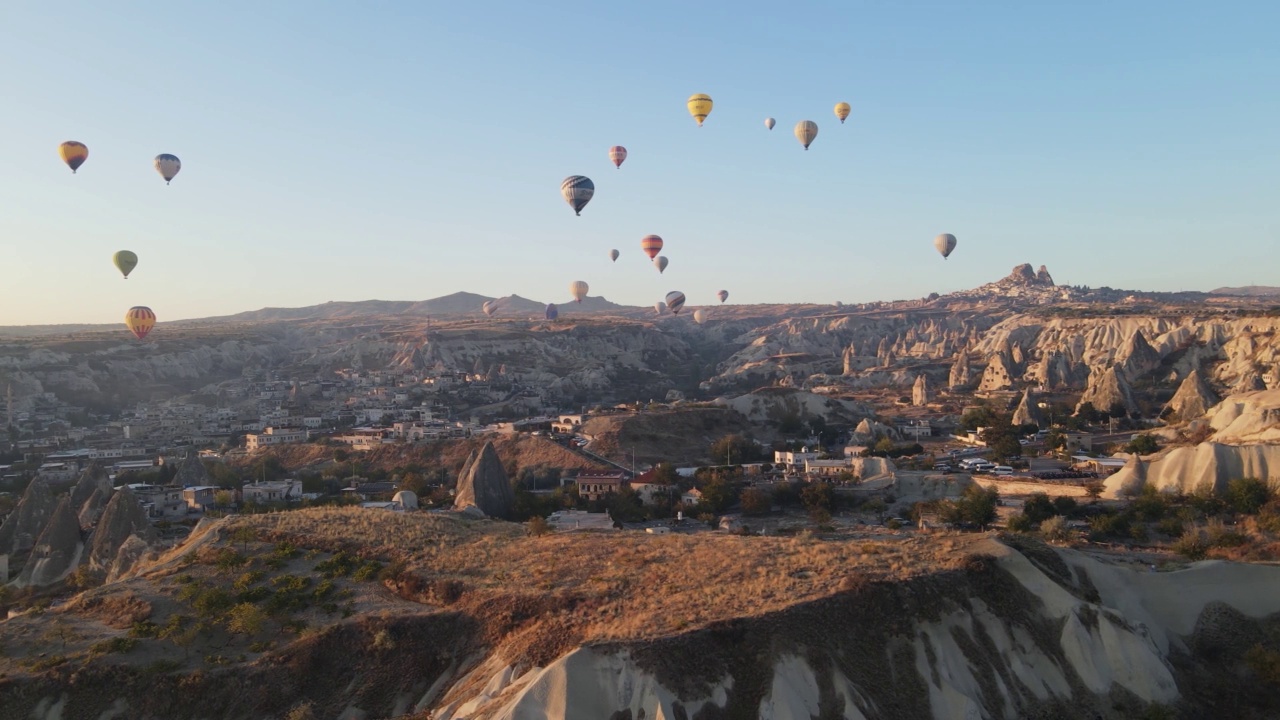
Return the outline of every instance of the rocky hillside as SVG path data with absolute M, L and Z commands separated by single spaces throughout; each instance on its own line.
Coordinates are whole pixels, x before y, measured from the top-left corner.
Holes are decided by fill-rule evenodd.
M 1155 717 L 1272 717 L 1280 710 L 1266 658 L 1280 658 L 1280 568 L 1211 561 L 1150 572 L 1023 540 L 970 536 L 839 541 L 711 535 L 561 534 L 527 538 L 520 526 L 421 513 L 408 515 L 353 509 L 316 509 L 203 523 L 183 546 L 55 609 L 2 622 L 5 653 L 0 659 L 0 720 L 105 717 L 149 719 L 281 717 L 304 707 L 316 718 L 401 716 L 478 720 L 539 717 L 754 718 Z

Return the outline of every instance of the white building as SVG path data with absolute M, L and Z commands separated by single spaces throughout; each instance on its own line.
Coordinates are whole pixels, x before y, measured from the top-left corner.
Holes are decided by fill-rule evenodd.
M 850 458 L 844 458 L 842 459 L 822 460 L 816 459 L 810 460 L 806 460 L 804 464 L 804 471 L 806 475 L 822 477 L 833 477 L 845 472 L 851 471 L 852 466 L 852 462 Z
M 260 434 L 246 434 L 246 450 L 255 451 L 261 448 L 273 445 L 304 442 L 307 438 L 307 431 L 303 429 L 268 427 Z
M 278 480 L 252 483 L 244 485 L 241 491 L 244 501 L 262 503 L 292 501 L 302 500 L 302 487 L 301 482 L 294 480 Z
M 804 470 L 805 461 L 816 460 L 819 458 L 820 453 L 816 452 L 810 452 L 807 448 L 799 452 L 785 451 L 775 451 L 774 456 L 774 464 L 783 467 L 788 471 L 797 472 Z

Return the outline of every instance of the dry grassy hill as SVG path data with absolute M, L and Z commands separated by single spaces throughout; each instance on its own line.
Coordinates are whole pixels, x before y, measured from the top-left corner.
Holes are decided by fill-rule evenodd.
M 724 408 L 690 408 L 664 412 L 655 412 L 633 415 L 604 416 L 590 419 L 583 428 L 584 433 L 594 438 L 588 448 L 592 452 L 625 465 L 630 463 L 633 451 L 637 466 L 666 461 L 677 463 L 692 463 L 715 462 L 708 451 L 715 441 L 728 434 L 758 434 L 761 428 L 754 426 L 742 415 Z

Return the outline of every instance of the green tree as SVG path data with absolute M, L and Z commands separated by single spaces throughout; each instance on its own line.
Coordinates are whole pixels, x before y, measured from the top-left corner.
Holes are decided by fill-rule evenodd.
M 660 484 L 674 485 L 678 484 L 680 478 L 673 464 L 669 462 L 659 462 L 653 469 L 653 481 Z
M 235 527 L 230 536 L 232 542 L 242 544 L 242 551 L 247 551 L 247 543 L 258 541 L 257 529 L 244 523 Z
M 253 603 L 239 603 L 231 608 L 227 615 L 226 626 L 229 632 L 236 634 L 242 634 L 251 638 L 259 634 L 262 630 L 268 618 L 267 613 Z
M 999 496 L 995 489 L 987 490 L 976 484 L 968 487 L 959 499 L 946 503 L 942 509 L 942 517 L 945 522 L 956 524 L 967 524 L 981 527 L 989 524 L 996 519 Z
M 962 415 L 959 426 L 961 430 L 970 431 L 975 430 L 980 427 L 988 427 L 995 424 L 998 419 L 997 412 L 984 404 L 967 411 Z
M 804 487 L 800 494 L 802 503 L 811 514 L 820 509 L 825 510 L 829 515 L 835 508 L 835 496 L 831 486 L 824 482 L 816 481 L 810 483 Z
M 755 443 L 740 435 L 731 434 L 722 437 L 713 444 L 710 449 L 711 456 L 715 463 L 725 462 L 725 464 L 739 464 L 756 461 L 761 458 L 761 451 Z
M 703 501 L 714 513 L 722 513 L 734 504 L 737 500 L 737 488 L 722 473 L 715 473 L 700 489 L 703 497 Z
M 744 514 L 751 515 L 760 515 L 768 513 L 772 507 L 773 499 L 772 495 L 768 491 L 758 488 L 748 488 L 742 492 L 740 501 Z
M 1247 515 L 1256 515 L 1271 498 L 1271 492 L 1266 482 L 1255 478 L 1243 478 L 1230 481 L 1226 491 L 1226 500 L 1234 512 Z
M 1057 514 L 1057 511 L 1053 503 L 1045 493 L 1032 493 L 1024 503 L 1023 512 L 1030 522 L 1036 525 L 1040 524 Z
M 1130 442 L 1125 446 L 1125 451 L 1132 454 L 1147 455 L 1157 452 L 1160 448 L 1158 441 L 1152 435 L 1143 433 L 1138 435 Z

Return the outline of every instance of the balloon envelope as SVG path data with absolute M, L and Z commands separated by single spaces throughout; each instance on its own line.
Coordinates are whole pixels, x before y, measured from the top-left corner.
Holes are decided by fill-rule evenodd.
M 577 302 L 581 303 L 582 299 L 586 297 L 589 289 L 588 283 L 579 280 L 571 283 L 570 286 L 570 294 L 575 300 Z
M 934 241 L 935 248 L 945 259 L 953 252 L 957 244 L 957 240 L 955 236 L 949 233 L 945 233 L 937 236 Z
M 721 303 L 723 303 L 728 299 L 729 293 L 725 290 L 721 290 L 717 292 L 717 296 Z
M 794 132 L 795 136 L 802 144 L 806 151 L 818 134 L 818 128 L 815 122 L 807 120 L 801 120 L 795 127 Z
M 665 304 L 674 314 L 678 314 L 685 302 L 685 295 L 679 291 L 672 291 L 665 296 Z
M 112 259 L 115 266 L 122 274 L 126 280 L 128 275 L 137 265 L 138 259 L 135 253 L 127 250 L 122 250 L 115 253 Z
M 87 146 L 77 141 L 67 141 L 59 144 L 59 155 L 63 162 L 71 169 L 74 174 L 87 158 L 88 154 Z
M 154 313 L 150 308 L 143 306 L 135 306 L 126 312 L 125 323 L 129 330 L 140 340 L 144 339 L 154 326 L 156 321 L 156 317 Z
M 615 167 L 620 168 L 620 166 L 627 156 L 627 151 L 625 147 L 621 146 L 612 146 L 609 151 L 609 158 L 615 165 Z
M 616 262 L 620 254 L 617 249 L 612 249 L 609 254 L 612 261 Z
M 660 272 L 660 274 L 663 273 L 668 265 L 668 259 L 663 256 L 659 256 L 654 259 L 654 264 Z
M 651 260 L 655 258 L 661 250 L 664 244 L 662 238 L 656 235 L 646 235 L 641 241 L 641 246 L 642 250 Z
M 765 119 L 764 123 L 765 127 L 769 130 L 773 129 L 776 123 L 775 119 L 771 117 Z
M 492 316 L 497 309 L 496 304 L 492 301 L 487 301 L 482 304 L 482 312 L 487 316 Z
M 700 127 L 712 109 L 713 103 L 711 98 L 707 95 L 703 94 L 694 94 L 687 100 L 687 106 L 690 113 Z
M 557 319 L 558 315 L 558 310 L 555 304 L 547 304 L 545 311 L 545 316 L 547 320 L 553 320 Z
M 155 168 L 165 180 L 167 184 L 177 175 L 181 168 L 181 163 L 178 157 L 170 154 L 161 154 L 156 156 L 154 163 Z
M 655 304 L 655 310 L 658 315 L 662 315 L 666 306 L 665 302 L 660 301 Z
M 845 102 L 840 102 L 835 105 L 834 112 L 839 119 L 842 125 L 849 115 L 851 111 L 851 106 Z
M 707 315 L 704 309 L 700 308 L 695 310 L 693 314 L 693 318 L 697 324 L 702 324 L 706 321 Z
M 575 175 L 567 178 L 562 182 L 561 189 L 562 196 L 565 200 L 575 211 L 575 215 L 580 215 L 580 212 L 593 197 L 595 188 L 593 183 L 588 177 Z

